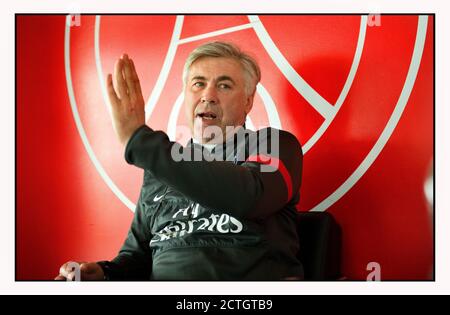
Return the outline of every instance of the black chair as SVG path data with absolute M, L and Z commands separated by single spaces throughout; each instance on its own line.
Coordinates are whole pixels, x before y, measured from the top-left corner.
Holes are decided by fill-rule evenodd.
M 341 276 L 340 264 L 341 260 L 341 229 L 332 215 L 326 212 L 299 212 L 297 219 L 297 226 L 300 244 L 300 248 L 298 257 L 304 266 L 305 280 L 314 281 L 325 281 L 338 280 Z

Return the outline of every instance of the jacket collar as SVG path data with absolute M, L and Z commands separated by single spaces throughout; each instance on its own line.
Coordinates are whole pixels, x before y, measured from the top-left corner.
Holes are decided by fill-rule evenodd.
M 195 139 L 191 138 L 187 143 L 187 147 L 191 147 L 192 146 L 197 148 L 201 148 L 206 147 L 210 152 L 214 153 L 217 149 L 218 144 L 212 145 L 205 144 L 201 144 L 197 141 Z M 246 130 L 245 122 L 235 133 L 232 137 L 229 137 L 226 141 L 222 143 L 222 151 L 225 151 L 227 145 L 233 144 L 237 133 L 238 133 L 243 130 Z

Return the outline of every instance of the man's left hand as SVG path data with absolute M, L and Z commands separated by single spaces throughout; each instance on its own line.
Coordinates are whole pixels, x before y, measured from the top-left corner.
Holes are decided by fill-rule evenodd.
M 125 53 L 121 58 L 116 61 L 114 68 L 114 77 L 109 73 L 107 77 L 107 89 L 111 107 L 111 113 L 114 129 L 121 144 L 125 146 L 132 135 L 139 127 L 145 124 L 145 105 L 138 76 L 133 61 Z

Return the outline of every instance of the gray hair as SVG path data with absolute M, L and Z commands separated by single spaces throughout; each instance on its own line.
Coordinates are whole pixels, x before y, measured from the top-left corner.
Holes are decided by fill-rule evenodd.
M 235 44 L 218 41 L 209 42 L 202 45 L 193 50 L 188 57 L 185 63 L 183 71 L 183 83 L 186 84 L 187 80 L 187 76 L 191 66 L 194 62 L 203 57 L 213 57 L 217 58 L 219 57 L 232 58 L 240 63 L 244 71 L 245 87 L 247 95 L 252 95 L 255 93 L 256 87 L 261 78 L 261 74 L 259 66 L 255 59 L 246 53 L 241 51 Z

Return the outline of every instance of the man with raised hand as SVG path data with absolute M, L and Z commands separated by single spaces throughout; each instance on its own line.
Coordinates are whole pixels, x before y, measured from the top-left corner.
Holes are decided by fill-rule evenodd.
M 303 267 L 297 258 L 299 245 L 295 222 L 302 170 L 302 149 L 295 136 L 285 131 L 267 127 L 256 132 L 245 129 L 246 118 L 252 107 L 257 85 L 261 76 L 259 67 L 255 60 L 233 44 L 222 42 L 210 42 L 197 47 L 186 60 L 183 75 L 185 112 L 192 138 L 186 147 L 170 141 L 165 132 L 155 130 L 145 124 L 144 100 L 133 60 L 125 54 L 115 63 L 114 75 L 108 74 L 107 81 L 113 126 L 120 142 L 125 148 L 125 158 L 128 163 L 144 169 L 144 178 L 133 221 L 127 238 L 117 257 L 110 261 L 80 263 L 81 280 L 275 280 L 303 278 Z M 64 264 L 57 279 L 73 279 L 73 270 Z

